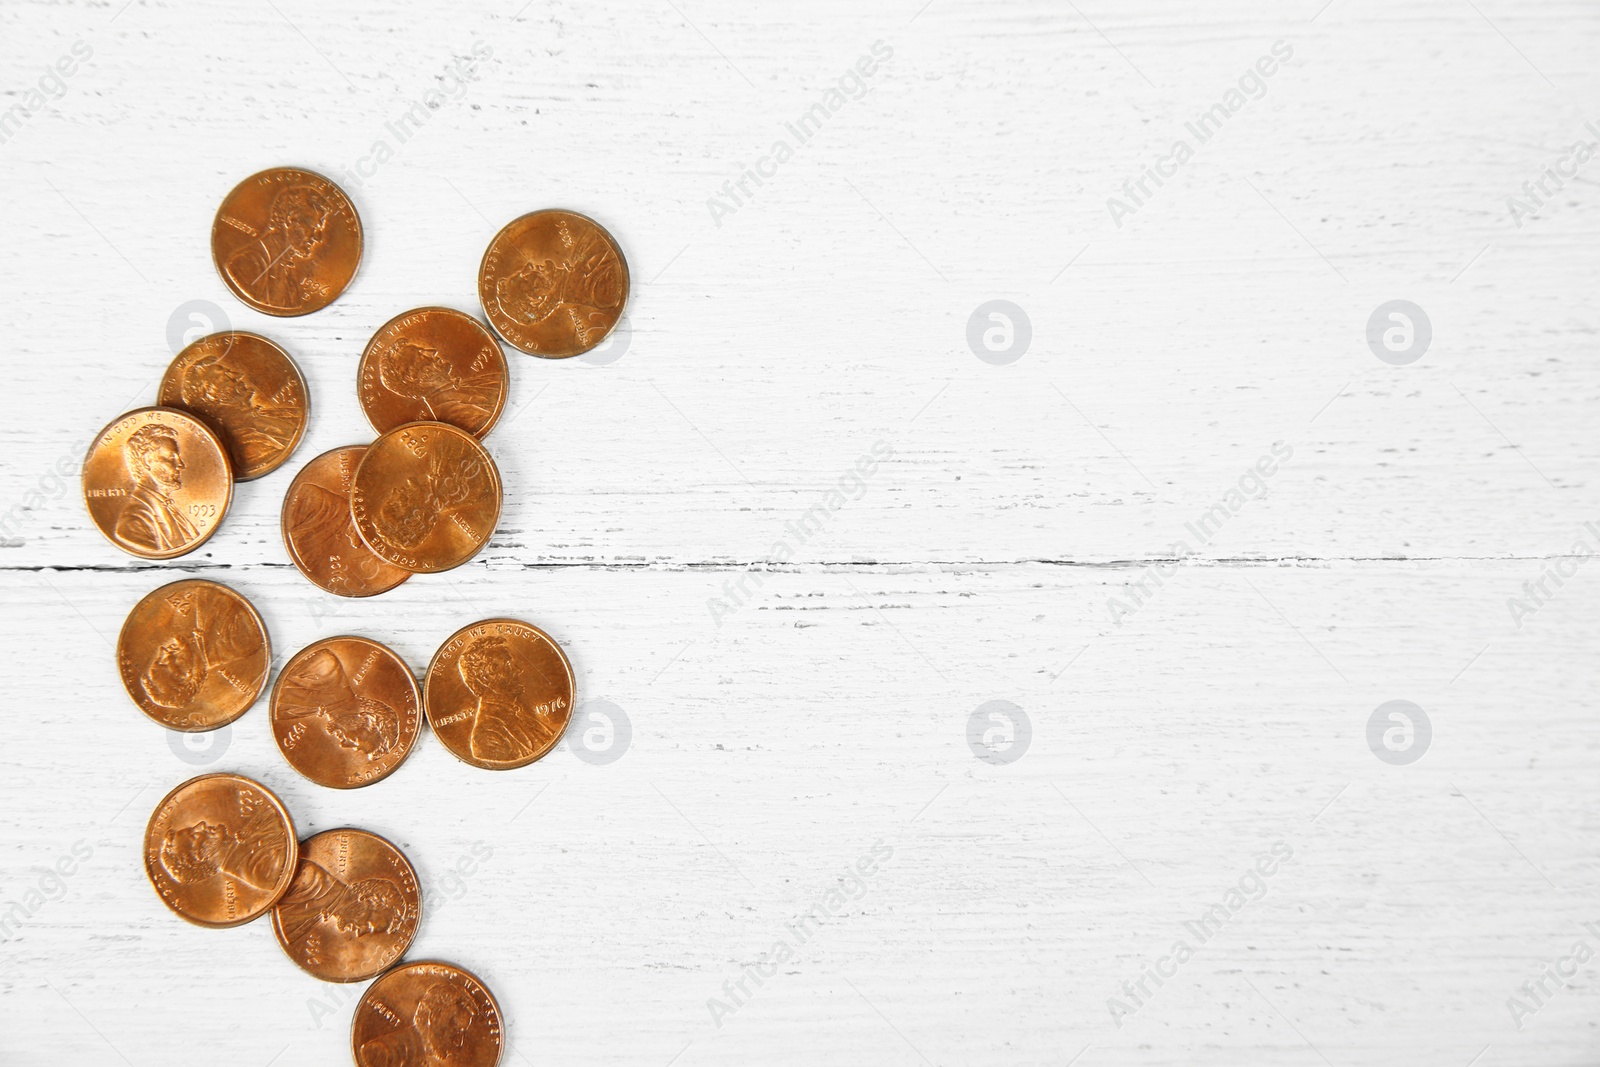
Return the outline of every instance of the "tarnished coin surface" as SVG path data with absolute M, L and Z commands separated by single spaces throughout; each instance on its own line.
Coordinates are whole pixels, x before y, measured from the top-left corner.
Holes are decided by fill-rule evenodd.
M 575 695 L 575 679 L 570 662 L 558 644 L 541 629 L 514 619 L 498 618 L 469 625 L 451 636 L 438 650 L 429 665 L 424 685 L 424 706 L 430 724 L 441 742 L 458 758 L 477 767 L 501 770 L 521 767 L 544 756 L 557 745 L 570 719 Z
M 130 612 L 120 632 L 116 648 L 119 673 L 130 698 L 146 715 L 170 729 L 188 732 L 212 730 L 234 721 L 252 706 L 266 685 L 271 657 L 268 634 L 260 616 L 246 598 L 226 586 L 208 580 L 186 579 L 163 586 L 146 595 Z
M 228 288 L 243 302 L 258 311 L 275 316 L 299 316 L 322 309 L 339 296 L 355 275 L 363 250 L 362 227 L 355 208 L 343 190 L 323 176 L 298 168 L 272 168 L 244 179 L 226 196 L 215 218 L 210 239 L 214 264 Z
M 398 1067 L 402 1065 L 439 1063 L 459 1067 L 495 1067 L 500 1062 L 504 1040 L 504 1023 L 497 1000 L 475 975 L 455 965 L 437 960 L 401 964 L 378 977 L 363 995 L 354 1012 L 351 1037 L 353 1056 L 358 1067 Z
M 183 919 L 207 927 L 228 927 L 246 923 L 269 911 L 287 890 L 296 871 L 298 844 L 290 814 L 276 795 L 257 781 L 235 774 L 208 774 L 191 779 L 175 788 L 157 806 L 147 825 L 144 849 L 145 872 L 166 905 Z
M 246 481 L 268 474 L 287 460 L 302 439 L 309 417 L 308 393 L 303 377 L 288 353 L 268 339 L 250 333 L 235 331 L 204 336 L 183 349 L 169 366 L 161 384 L 158 398 L 160 405 L 181 409 L 197 416 L 216 432 L 228 453 L 236 481 Z
M 298 869 L 287 891 L 274 908 L 271 921 L 280 946 L 297 965 L 316 977 L 329 982 L 353 982 L 369 979 L 383 972 L 401 958 L 415 936 L 420 919 L 421 897 L 416 873 L 403 853 L 388 840 L 364 830 L 344 828 L 321 832 L 300 843 Z
M 104 428 L 95 438 L 83 465 L 82 480 L 86 506 L 95 525 L 117 548 L 146 559 L 167 559 L 183 555 L 201 546 L 217 530 L 232 500 L 233 478 L 230 462 L 220 438 L 197 417 L 174 408 L 152 407 L 128 412 Z
M 282 534 L 291 560 L 310 581 L 328 592 L 347 597 L 367 597 L 388 591 L 410 578 L 411 571 L 391 564 L 374 554 L 358 536 L 351 512 L 350 492 L 357 466 L 366 450 L 364 445 L 336 448 L 314 458 L 296 475 L 287 490 L 281 515 Z
M 324 786 L 343 789 L 369 785 L 391 774 L 411 751 L 420 733 L 422 718 L 420 691 L 411 670 L 397 654 L 378 642 L 352 635 L 321 639 L 298 652 L 280 671 L 271 697 L 270 716 L 274 738 L 286 760 L 302 775 Z
M 469 432 L 438 421 L 407 424 L 383 434 L 368 447 L 355 473 L 350 497 L 351 511 L 361 541 L 382 560 L 417 573 L 445 571 L 467 561 L 487 543 L 497 523 L 501 505 L 501 480 L 491 456 Z
M 499 343 L 490 330 L 470 315 L 445 307 L 422 307 L 395 317 L 378 329 L 365 348 L 357 373 L 359 399 L 366 416 L 379 434 L 417 420 L 453 424 L 482 439 L 501 415 L 509 389 L 508 367 Z
M 504 226 L 491 241 L 481 262 L 478 283 L 480 300 L 492 325 L 508 343 L 525 353 L 551 358 L 576 356 L 600 344 L 621 319 L 629 293 L 629 271 L 619 246 L 602 226 L 583 215 L 561 210 L 543 210 L 524 215 Z

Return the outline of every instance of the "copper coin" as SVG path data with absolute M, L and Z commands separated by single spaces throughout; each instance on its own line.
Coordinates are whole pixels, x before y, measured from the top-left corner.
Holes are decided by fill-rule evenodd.
M 153 407 L 128 412 L 104 428 L 94 440 L 82 469 L 83 491 L 91 520 L 112 543 L 130 554 L 149 559 L 169 559 L 195 550 L 216 531 L 231 502 L 233 479 L 229 460 L 218 436 L 192 415 L 177 409 Z
M 146 595 L 129 613 L 116 642 L 119 671 L 128 694 L 144 714 L 172 730 L 194 732 L 216 729 L 241 717 L 254 703 L 266 685 L 270 664 L 270 644 L 264 623 L 250 602 L 232 589 L 210 580 L 186 579 L 163 586 Z
M 360 402 L 367 417 L 379 434 L 414 421 L 437 421 L 455 425 L 482 439 L 501 415 L 510 385 L 506 359 L 495 336 L 473 316 L 445 307 L 422 307 L 397 316 L 377 330 L 364 351 L 357 373 Z
M 249 922 L 270 910 L 287 891 L 297 866 L 298 844 L 290 815 L 278 797 L 260 783 L 236 774 L 207 774 L 189 780 L 171 791 L 153 811 L 145 836 L 144 863 L 150 881 L 169 909 L 194 924 L 211 927 L 229 927 Z
M 420 691 L 409 667 L 389 647 L 361 637 L 341 636 L 320 640 L 299 651 L 280 671 L 271 697 L 270 718 L 274 737 L 286 760 L 301 774 L 320 785 L 343 789 L 368 785 L 388 776 L 406 758 L 419 737 L 422 718 Z
M 372 553 L 357 534 L 349 502 L 354 473 L 367 447 L 363 445 L 336 448 L 313 459 L 297 474 L 287 490 L 281 515 L 281 526 L 286 548 L 296 567 L 312 582 L 328 592 L 347 597 L 365 597 L 385 592 L 407 580 L 412 572 L 388 563 Z
M 246 481 L 268 474 L 282 464 L 300 443 L 308 420 L 308 391 L 299 370 L 287 353 L 272 341 L 254 334 L 236 331 L 207 335 L 184 348 L 171 363 L 161 383 L 158 403 L 195 414 L 218 434 L 228 453 L 236 481 Z
M 490 243 L 481 262 L 478 283 L 480 299 L 492 325 L 509 344 L 526 353 L 551 358 L 563 358 L 581 354 L 600 344 L 618 323 L 629 295 L 629 271 L 618 244 L 604 228 L 584 215 L 558 210 L 544 210 L 525 215 L 504 226 Z
M 542 630 L 514 619 L 498 618 L 469 625 L 451 636 L 439 649 L 428 666 L 424 687 L 424 706 L 430 724 L 442 743 L 458 758 L 477 767 L 500 770 L 521 767 L 546 755 L 559 741 L 570 719 L 575 693 L 575 681 L 570 662 L 558 644 Z
M 228 287 L 240 300 L 257 311 L 276 316 L 299 316 L 322 309 L 339 296 L 355 275 L 363 250 L 362 225 L 348 196 L 335 183 L 309 170 L 276 167 L 256 174 L 239 183 L 225 198 L 214 220 L 211 238 L 213 262 Z
M 381 559 L 416 573 L 432 573 L 447 570 L 468 560 L 486 544 L 497 523 L 501 504 L 501 481 L 492 457 L 472 435 L 454 426 L 436 422 L 411 423 L 384 433 L 366 449 L 354 476 L 350 498 L 352 515 L 361 540 Z
M 378 977 L 367 990 L 354 1011 L 351 1034 L 352 1050 L 357 1067 L 400 1067 L 404 1065 L 447 1064 L 451 1067 L 495 1067 L 500 1062 L 504 1037 L 504 1024 L 498 1003 L 480 979 L 460 967 L 439 960 L 401 964 Z
M 421 898 L 416 873 L 402 852 L 386 839 L 366 831 L 346 828 L 321 832 L 300 843 L 298 869 L 287 891 L 273 909 L 272 922 L 279 944 L 298 966 L 326 982 L 354 982 L 372 978 L 396 963 L 411 944 L 419 924 Z

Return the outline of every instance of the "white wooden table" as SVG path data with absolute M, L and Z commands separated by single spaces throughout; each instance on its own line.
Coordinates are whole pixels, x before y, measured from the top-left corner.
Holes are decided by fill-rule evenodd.
M 319 984 L 283 957 L 266 923 L 210 932 L 167 913 L 140 869 L 144 820 L 167 788 L 202 770 L 239 770 L 279 790 L 305 833 L 347 824 L 383 832 L 407 850 L 429 893 L 413 958 L 449 958 L 485 977 L 509 1016 L 508 1064 L 718 1064 L 1594 1064 L 1600 1051 L 1600 769 L 1597 451 L 1599 165 L 1570 152 L 1595 112 L 1597 8 L 1574 0 L 1243 0 L 746 4 L 711 0 L 420 4 L 10 0 L 0 10 L 6 419 L 0 427 L 5 722 L 0 764 L 0 1005 L 0 1063 L 259 1064 L 343 1063 L 356 988 Z M 421 303 L 476 310 L 475 270 L 486 241 L 510 217 L 549 205 L 588 212 L 618 235 L 635 279 L 625 332 L 601 361 L 513 358 L 513 397 L 489 442 L 508 489 L 499 531 L 478 560 L 366 602 L 324 596 L 288 565 L 277 516 L 292 471 L 324 449 L 370 438 L 353 389 L 358 352 L 378 324 Z M 278 755 L 259 705 L 207 750 L 179 749 L 123 695 L 110 650 L 124 615 L 145 591 L 186 574 L 223 580 L 255 601 L 281 654 L 342 631 L 387 641 L 417 669 L 464 622 L 505 613 L 546 627 L 574 659 L 582 714 L 562 751 L 513 774 L 469 769 L 429 736 L 391 779 L 347 794 L 305 782 Z M 184 331 L 224 325 L 284 344 L 308 376 L 315 414 L 300 452 L 274 476 L 240 486 L 222 531 L 194 556 L 152 565 L 121 555 L 88 524 L 75 477 L 88 437 L 122 410 L 146 403 Z M 367 226 L 366 261 L 340 301 L 303 320 L 260 317 L 229 296 L 208 260 L 216 204 L 243 175 L 286 163 L 320 170 L 345 185 Z M 1393 299 L 1424 309 L 1432 341 L 1417 361 L 1393 366 L 1368 347 L 1368 317 Z M 1432 732 L 1421 760 L 1392 765 L 1369 746 L 1368 720 L 1391 699 L 1423 708 Z M 1017 354 L 969 347 L 969 318 L 991 299 L 1022 308 L 1032 337 Z M 1507 605 L 1557 565 L 1571 573 L 1528 614 Z M 846 869 L 878 849 L 874 873 L 828 904 Z

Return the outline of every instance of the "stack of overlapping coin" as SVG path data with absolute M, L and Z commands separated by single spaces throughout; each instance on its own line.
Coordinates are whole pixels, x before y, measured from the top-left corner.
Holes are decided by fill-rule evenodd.
M 234 927 L 270 913 L 278 942 L 296 964 L 327 982 L 373 981 L 355 1011 L 350 1041 L 357 1064 L 408 1063 L 448 1052 L 451 1063 L 498 1064 L 504 1038 L 500 1008 L 481 981 L 455 964 L 402 961 L 420 924 L 422 901 L 416 872 L 400 850 L 379 835 L 346 826 L 299 840 L 289 810 L 269 788 L 240 774 L 206 774 L 178 785 L 155 807 L 146 831 L 144 868 L 168 908 L 199 926 Z M 394 317 L 374 332 L 356 371 L 358 398 L 378 438 L 325 452 L 301 468 L 286 491 L 280 520 L 290 560 L 314 585 L 341 596 L 368 597 L 393 589 L 413 574 L 444 571 L 470 560 L 489 541 L 500 514 L 502 489 L 497 467 L 482 443 L 506 406 L 510 372 L 495 333 L 470 315 L 444 307 L 422 307 Z M 271 692 L 269 724 L 286 762 L 314 783 L 340 790 L 371 785 L 390 776 L 417 746 L 425 719 L 450 753 L 475 767 L 506 771 L 540 760 L 557 746 L 571 717 L 576 684 L 571 664 L 552 636 L 518 619 L 494 618 L 468 625 L 444 640 L 420 684 L 405 660 L 377 640 L 347 635 L 317 641 L 287 660 Z M 286 462 L 307 431 L 310 399 L 304 378 L 285 349 L 258 334 L 230 330 L 200 338 L 179 352 L 162 379 L 157 406 L 127 412 L 100 432 L 83 466 L 84 495 L 92 521 L 115 546 L 140 557 L 165 560 L 193 551 L 213 535 L 229 509 L 234 483 L 267 475 Z M 272 650 L 265 622 L 247 598 L 220 583 L 190 578 L 158 587 L 134 605 L 119 635 L 116 658 L 125 689 L 142 712 L 170 730 L 218 730 L 247 712 L 268 686 Z M 212 227 L 212 258 L 227 288 L 257 312 L 285 317 L 309 314 L 332 303 L 353 279 L 364 246 L 360 218 L 342 189 L 310 171 L 282 167 L 249 177 L 226 196 Z M 512 221 L 493 238 L 479 267 L 479 295 L 494 330 L 520 351 L 552 359 L 578 355 L 603 341 L 622 316 L 629 289 L 627 266 L 612 236 L 589 218 L 566 211 L 540 211 Z
M 323 589 L 344 596 L 371 596 L 393 588 L 412 574 L 441 572 L 466 562 L 486 544 L 499 517 L 502 490 L 497 465 L 478 440 L 490 431 L 503 409 L 509 389 L 509 370 L 499 345 L 489 330 L 469 315 L 442 307 L 423 307 L 396 317 L 375 332 L 356 371 L 362 409 L 380 436 L 369 445 L 348 445 L 319 455 L 299 473 L 287 491 L 280 521 L 290 558 L 306 577 Z

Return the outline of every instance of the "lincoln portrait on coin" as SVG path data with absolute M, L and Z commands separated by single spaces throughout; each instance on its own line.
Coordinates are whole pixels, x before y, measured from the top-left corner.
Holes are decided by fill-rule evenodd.
M 419 402 L 427 419 L 465 425 L 480 422 L 492 412 L 499 379 L 491 373 L 465 377 L 456 376 L 451 363 L 434 348 L 408 340 L 402 340 L 381 350 L 378 357 L 379 381 L 389 392 Z
M 434 505 L 430 488 L 425 482 L 412 477 L 389 491 L 381 503 L 374 520 L 378 533 L 390 545 L 413 551 L 431 534 L 437 521 L 444 516 L 443 510 Z
M 593 331 L 603 332 L 614 323 L 625 296 L 625 274 L 619 258 L 603 238 L 589 229 L 576 239 L 562 229 L 569 251 L 560 262 L 548 258 L 531 261 L 497 282 L 496 295 L 499 306 L 513 320 L 529 325 L 542 323 L 563 311 L 577 339 L 585 344 Z
M 171 709 L 184 708 L 194 700 L 203 684 L 207 673 L 202 635 L 196 630 L 187 633 L 172 635 L 157 648 L 154 658 L 140 680 L 141 689 L 154 704 Z
M 531 708 L 521 670 L 510 648 L 501 637 L 485 636 L 473 640 L 462 653 L 458 663 L 458 671 L 465 685 L 478 700 L 470 740 L 471 753 L 479 759 L 496 762 L 511 762 L 524 759 L 547 744 L 556 730 Z
M 183 709 L 194 702 L 208 682 L 214 678 L 223 695 L 248 690 L 260 667 L 243 662 L 260 653 L 260 632 L 253 618 L 229 598 L 211 595 L 197 598 L 189 609 L 194 613 L 182 625 L 175 620 L 175 631 L 158 646 L 137 684 L 152 703 L 170 709 Z
M 281 818 L 269 804 L 260 802 L 244 820 L 241 828 L 235 832 L 226 822 L 199 820 L 189 825 L 170 829 L 164 837 L 159 855 L 161 866 L 174 881 L 187 885 L 200 883 L 221 875 L 261 890 L 270 890 L 277 885 L 287 859 L 288 844 Z
M 377 876 L 347 884 L 315 862 L 303 860 L 290 888 L 277 907 L 277 915 L 287 942 L 297 947 L 314 934 L 319 924 L 329 921 L 341 932 L 358 938 L 381 933 L 393 934 L 402 930 L 408 919 L 415 917 L 408 907 L 400 890 L 392 881 Z
M 166 552 L 191 544 L 200 534 L 171 495 L 182 487 L 185 465 L 180 452 L 178 434 L 167 426 L 152 423 L 141 427 L 128 438 L 123 447 L 125 463 L 134 483 L 116 523 L 115 534 L 118 539 L 153 552 Z
M 376 531 L 387 544 L 413 551 L 428 538 L 440 522 L 447 521 L 468 502 L 484 492 L 484 467 L 475 459 L 450 446 L 448 440 L 429 457 L 427 474 L 410 478 L 389 490 L 379 505 L 373 520 Z
M 301 424 L 301 414 L 294 406 L 278 404 L 262 392 L 243 370 L 226 362 L 224 352 L 199 358 L 183 372 L 180 393 L 184 406 L 229 426 L 231 442 L 237 449 L 245 470 L 258 466 L 280 453 L 297 434 Z
M 295 667 L 294 672 L 281 680 L 277 703 L 285 718 L 298 719 L 313 716 L 319 718 L 328 734 L 342 747 L 362 753 L 369 762 L 386 757 L 399 740 L 400 718 L 395 708 L 375 698 L 357 695 L 340 660 L 331 650 L 325 648 L 317 651 Z
M 228 276 L 240 289 L 262 304 L 285 309 L 298 308 L 311 298 L 326 295 L 328 288 L 315 280 L 312 256 L 325 239 L 333 210 L 322 191 L 308 185 L 288 186 L 277 193 L 270 207 L 266 229 L 227 258 L 225 269 Z
M 470 994 L 446 981 L 439 981 L 428 987 L 418 1001 L 409 1024 L 363 1043 L 358 1050 L 358 1061 L 362 1067 L 444 1067 L 469 1061 L 467 1042 L 479 1010 Z

